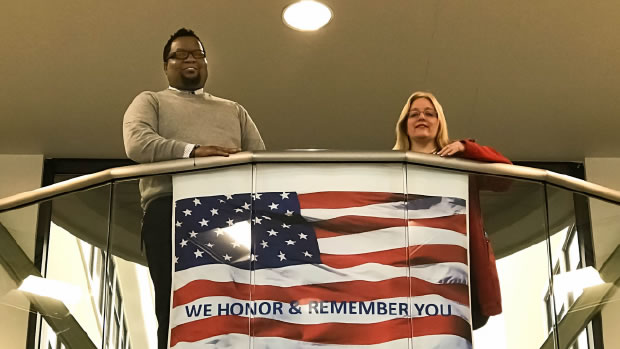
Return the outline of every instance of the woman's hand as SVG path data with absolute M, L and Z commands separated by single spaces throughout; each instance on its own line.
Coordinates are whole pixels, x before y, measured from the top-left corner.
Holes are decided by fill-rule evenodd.
M 465 151 L 465 147 L 463 143 L 459 141 L 458 141 L 451 143 L 442 148 L 438 153 L 437 151 L 437 155 L 444 156 L 451 156 L 459 153 Z

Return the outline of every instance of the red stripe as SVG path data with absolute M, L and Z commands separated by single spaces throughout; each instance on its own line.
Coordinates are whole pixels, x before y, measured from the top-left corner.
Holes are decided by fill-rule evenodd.
M 336 191 L 319 192 L 303 194 L 299 194 L 298 197 L 301 209 L 321 208 L 326 209 L 348 208 L 353 207 L 359 207 L 373 204 L 377 204 L 393 202 L 404 202 L 406 197 L 405 194 L 399 193 L 371 192 L 358 192 Z
M 412 318 L 412 337 L 418 337 L 430 335 L 438 335 L 442 334 L 447 335 L 456 335 L 465 338 L 471 342 L 472 339 L 471 334 L 471 327 L 469 323 L 461 317 L 455 315 L 447 316 L 440 315 L 436 316 L 429 316 L 414 318 Z
M 180 342 L 195 342 L 216 336 L 234 333 L 250 335 L 256 337 L 277 337 L 300 341 L 323 344 L 358 345 L 370 345 L 383 343 L 404 338 L 444 334 L 460 336 L 471 341 L 471 329 L 468 323 L 458 316 L 443 316 L 439 315 L 410 319 L 405 318 L 388 320 L 383 322 L 367 324 L 328 323 L 303 325 L 262 318 L 248 318 L 233 316 L 221 316 L 198 320 L 177 326 L 171 330 L 170 347 Z
M 405 219 L 395 218 L 387 218 L 363 216 L 343 216 L 336 218 L 320 221 L 312 222 L 317 238 L 326 238 L 378 230 L 387 228 L 411 226 L 435 228 L 451 230 L 462 234 L 466 234 L 466 216 L 463 214 L 432 218 L 411 219 L 407 222 Z M 406 230 L 403 229 L 403 235 Z
M 218 296 L 226 296 L 241 300 L 271 300 L 286 303 L 303 300 L 303 305 L 311 300 L 326 300 L 339 302 L 344 301 L 368 301 L 400 297 L 414 297 L 428 295 L 437 295 L 468 306 L 469 302 L 468 286 L 463 284 L 434 284 L 421 279 L 404 277 L 395 278 L 376 282 L 366 281 L 353 281 L 314 285 L 306 285 L 287 287 L 282 287 L 267 285 L 253 286 L 250 294 L 250 287 L 246 284 L 240 284 L 229 282 L 217 282 L 206 280 L 199 280 L 193 281 L 173 293 L 173 307 L 181 306 L 192 302 L 200 298 Z
M 405 267 L 438 263 L 451 262 L 458 262 L 467 264 L 467 250 L 461 246 L 451 245 L 440 245 L 433 244 L 429 245 L 420 245 L 381 251 L 351 255 L 347 255 L 321 254 L 321 262 L 328 266 L 339 269 L 348 268 L 369 263 L 375 263 L 397 267 Z
M 455 215 L 431 218 L 415 219 L 409 219 L 409 226 L 414 226 L 434 228 L 450 230 L 458 232 L 465 235 L 467 233 L 466 218 L 466 214 L 457 214 Z
M 322 221 L 312 222 L 317 238 L 325 238 L 343 235 L 359 233 L 394 227 L 406 227 L 406 220 L 398 218 L 386 218 L 362 216 L 342 216 L 340 217 Z M 403 237 L 406 231 L 403 228 Z

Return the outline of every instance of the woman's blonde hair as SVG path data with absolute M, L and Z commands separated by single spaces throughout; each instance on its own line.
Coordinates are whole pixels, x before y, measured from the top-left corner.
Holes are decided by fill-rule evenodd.
M 402 150 L 409 151 L 411 148 L 411 142 L 407 132 L 407 121 L 411 105 L 416 99 L 425 98 L 432 103 L 438 116 L 439 125 L 437 134 L 435 138 L 435 144 L 438 149 L 440 149 L 449 144 L 448 131 L 447 124 L 443 110 L 440 104 L 432 93 L 419 91 L 413 93 L 408 99 L 400 115 L 396 125 L 396 142 L 392 150 Z

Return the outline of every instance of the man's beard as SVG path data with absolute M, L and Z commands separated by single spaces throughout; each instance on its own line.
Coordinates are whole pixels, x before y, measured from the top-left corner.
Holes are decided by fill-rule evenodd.
M 201 81 L 201 74 L 197 74 L 193 77 L 188 77 L 181 75 L 181 79 L 184 86 L 191 87 L 195 87 L 199 88 L 202 86 L 199 86 Z

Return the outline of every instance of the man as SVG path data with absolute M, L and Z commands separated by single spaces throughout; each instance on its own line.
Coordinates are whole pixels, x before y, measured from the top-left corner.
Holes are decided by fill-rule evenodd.
M 169 82 L 169 89 L 157 92 L 143 92 L 134 99 L 124 115 L 123 132 L 125 148 L 128 157 L 140 163 L 145 163 L 190 157 L 227 156 L 242 150 L 264 150 L 265 146 L 255 125 L 245 109 L 237 103 L 213 96 L 203 91 L 208 76 L 207 63 L 203 44 L 193 31 L 183 28 L 172 35 L 163 50 L 164 71 Z M 160 349 L 167 348 L 171 281 L 172 219 L 172 186 L 170 176 L 156 176 L 140 180 L 141 203 L 144 210 L 142 235 L 146 249 L 147 259 L 155 290 L 156 313 L 159 325 L 158 332 L 158 345 Z

